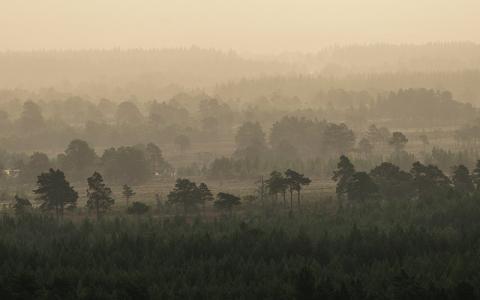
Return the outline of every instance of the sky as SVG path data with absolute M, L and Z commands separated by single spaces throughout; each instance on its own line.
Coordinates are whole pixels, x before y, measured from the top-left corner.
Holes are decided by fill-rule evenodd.
M 254 53 L 277 53 L 294 51 L 309 52 L 331 45 L 381 43 L 417 43 L 447 41 L 465 41 L 480 42 L 480 0 L 254 0 L 39 0 L 0 0 L 0 50 L 76 49 L 147 48 L 163 48 L 195 46 Z

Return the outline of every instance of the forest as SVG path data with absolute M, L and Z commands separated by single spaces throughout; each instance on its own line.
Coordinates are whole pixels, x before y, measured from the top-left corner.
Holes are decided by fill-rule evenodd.
M 480 299 L 480 84 L 480 43 L 447 40 L 419 43 L 341 43 L 301 52 L 280 51 L 268 54 L 194 46 L 118 48 L 71 48 L 19 50 L 0 49 L 0 299 L 436 299 Z M 131 39 L 140 38 L 133 27 L 121 33 Z M 175 19 L 173 15 L 161 20 L 167 24 Z M 146 30 L 153 22 L 137 25 Z

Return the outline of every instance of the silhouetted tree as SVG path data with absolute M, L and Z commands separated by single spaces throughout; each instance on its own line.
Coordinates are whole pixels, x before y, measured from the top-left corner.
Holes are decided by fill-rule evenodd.
M 270 173 L 270 178 L 267 179 L 265 183 L 269 193 L 275 197 L 276 202 L 278 198 L 278 194 L 282 193 L 283 195 L 283 203 L 284 207 L 286 205 L 285 200 L 285 193 L 288 187 L 288 183 L 286 178 L 281 173 L 277 171 L 272 171 L 274 172 Z
M 205 206 L 207 202 L 210 202 L 214 200 L 214 197 L 210 190 L 206 184 L 202 182 L 203 183 L 200 183 L 198 187 L 200 194 L 200 200 L 202 204 L 204 212 L 205 214 Z
M 68 174 L 72 174 L 75 178 L 86 177 L 87 172 L 91 171 L 88 169 L 93 166 L 95 161 L 96 157 L 95 151 L 91 148 L 87 142 L 82 140 L 77 139 L 70 142 L 65 152 L 65 157 L 61 163 L 62 167 L 66 170 Z
M 438 167 L 431 165 L 424 165 L 419 162 L 415 162 L 412 167 L 410 172 L 413 177 L 413 182 L 417 192 L 418 198 L 425 200 L 430 200 L 438 195 L 438 196 L 443 195 L 450 189 L 450 180 Z
M 100 173 L 94 172 L 92 176 L 87 179 L 88 186 L 87 193 L 87 200 L 86 204 L 87 208 L 91 210 L 95 210 L 97 219 L 98 220 L 103 213 L 107 210 L 114 204 L 114 200 L 112 196 L 112 192 L 110 188 L 106 186 L 102 177 Z
M 408 140 L 404 134 L 400 132 L 394 132 L 393 131 L 392 136 L 389 141 L 389 144 L 393 147 L 396 152 L 398 152 L 404 149 L 408 141 Z
M 291 197 L 292 195 L 292 190 L 297 192 L 297 204 L 300 209 L 300 195 L 302 187 L 310 184 L 311 183 L 311 179 L 305 176 L 290 169 L 285 170 L 285 179 L 291 189 Z
M 474 191 L 475 187 L 471 176 L 469 171 L 467 167 L 463 165 L 459 165 L 453 168 L 453 173 L 452 180 L 454 187 L 455 191 L 456 191 L 462 194 L 468 194 Z
M 228 211 L 230 216 L 233 214 L 233 207 L 241 204 L 240 198 L 234 195 L 227 193 L 226 193 L 221 192 L 217 194 L 217 199 L 214 203 L 214 206 L 219 209 Z
M 414 195 L 414 190 L 412 178 L 411 174 L 401 170 L 399 167 L 389 162 L 384 162 L 370 171 L 370 175 L 372 179 L 378 187 L 379 191 L 383 198 L 387 200 L 396 199 L 406 199 Z
M 55 209 L 57 219 L 62 219 L 65 206 L 75 206 L 76 202 L 78 198 L 78 194 L 66 179 L 63 171 L 50 169 L 48 172 L 40 174 L 37 181 L 37 188 L 33 191 L 41 202 L 40 207 L 45 210 Z
M 355 173 L 355 169 L 353 165 L 350 161 L 349 158 L 344 155 L 340 155 L 340 160 L 337 165 L 337 169 L 334 172 L 332 179 L 337 182 L 336 189 L 336 194 L 339 199 L 343 197 L 347 191 L 347 183 L 351 176 Z
M 370 197 L 378 191 L 378 188 L 369 175 L 365 172 L 355 172 L 348 181 L 346 187 L 346 191 L 348 199 L 350 200 L 363 202 L 365 200 Z
M 150 168 L 144 152 L 142 150 L 135 147 L 120 147 L 116 149 L 111 148 L 104 151 L 101 159 L 104 171 L 104 176 L 109 180 L 131 184 L 140 183 L 144 182 L 151 177 Z
M 14 206 L 15 212 L 18 216 L 18 214 L 22 214 L 26 211 L 32 207 L 32 205 L 30 201 L 26 198 L 23 198 L 17 195 L 15 195 L 14 198 L 15 202 Z
M 129 185 L 125 184 L 122 187 L 122 194 L 124 197 L 126 201 L 126 206 L 128 210 L 129 205 L 129 201 L 135 194 L 135 193 L 131 187 Z
M 141 202 L 136 201 L 134 202 L 133 202 L 131 206 L 128 207 L 127 212 L 127 213 L 131 214 L 140 215 L 144 214 L 148 212 L 150 208 L 149 206 Z
M 195 183 L 187 179 L 183 179 L 179 178 L 176 182 L 174 189 L 168 194 L 168 203 L 176 205 L 178 204 L 183 205 L 184 213 L 186 216 L 188 208 L 193 207 L 201 203 L 201 192 Z

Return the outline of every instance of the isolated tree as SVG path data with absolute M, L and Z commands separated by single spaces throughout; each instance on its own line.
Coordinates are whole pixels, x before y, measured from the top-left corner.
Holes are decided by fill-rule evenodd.
M 75 206 L 76 202 L 78 198 L 78 194 L 66 179 L 63 171 L 50 169 L 48 172 L 40 174 L 37 181 L 37 188 L 33 192 L 38 195 L 38 199 L 41 203 L 40 207 L 44 210 L 55 210 L 57 219 L 63 219 L 64 208 L 68 206 Z
M 214 206 L 219 209 L 222 210 L 228 211 L 230 216 L 232 216 L 233 212 L 233 207 L 241 204 L 240 198 L 234 195 L 227 193 L 225 193 L 221 192 L 217 194 L 217 199 L 214 203 Z
M 355 173 L 355 169 L 353 165 L 350 161 L 349 158 L 344 155 L 341 155 L 332 179 L 337 182 L 336 187 L 336 193 L 338 198 L 340 199 L 344 196 L 346 192 L 347 183 L 351 176 Z
M 183 206 L 185 215 L 187 214 L 188 208 L 194 207 L 201 203 L 201 192 L 195 183 L 187 179 L 178 178 L 176 182 L 174 189 L 168 194 L 168 202 L 175 205 L 179 204 Z
M 471 176 L 469 171 L 467 167 L 463 165 L 459 165 L 453 168 L 453 170 L 452 182 L 453 182 L 454 189 L 458 192 L 462 194 L 467 194 L 472 193 L 475 189 L 475 187 Z
M 389 144 L 394 148 L 395 152 L 398 152 L 404 149 L 408 141 L 408 140 L 404 134 L 400 132 L 394 132 L 393 131 L 392 136 L 389 141 Z
M 15 195 L 14 198 L 15 202 L 14 206 L 15 212 L 17 215 L 22 214 L 28 210 L 28 209 L 32 208 L 32 204 L 31 203 L 27 198 L 23 198 L 17 195 Z
M 355 172 L 348 181 L 346 187 L 346 191 L 348 200 L 354 201 L 358 201 L 362 202 L 377 192 L 378 188 L 369 175 L 365 172 Z
M 148 212 L 150 208 L 149 206 L 141 202 L 136 201 L 132 203 L 132 205 L 128 207 L 127 212 L 127 213 L 136 215 L 140 215 L 144 214 Z
M 279 193 L 283 193 L 284 199 L 284 207 L 285 205 L 285 193 L 287 189 L 287 180 L 283 175 L 283 174 L 277 171 L 274 171 L 270 173 L 270 177 L 266 180 L 266 186 L 268 190 L 271 195 L 274 195 L 276 202 L 278 199 L 278 195 Z
M 200 194 L 200 200 L 202 204 L 204 212 L 205 214 L 205 206 L 207 202 L 210 202 L 214 200 L 214 197 L 212 193 L 206 184 L 202 182 L 203 183 L 200 183 L 198 187 Z
M 174 142 L 175 144 L 182 153 L 189 149 L 191 145 L 190 139 L 185 135 L 179 135 L 175 137 Z
M 86 205 L 89 210 L 95 210 L 97 219 L 98 220 L 102 214 L 110 208 L 114 204 L 114 200 L 112 196 L 112 192 L 110 188 L 106 186 L 102 177 L 100 173 L 94 172 L 92 176 L 87 179 L 88 186 L 87 193 L 87 201 Z
M 126 205 L 128 209 L 129 206 L 129 202 L 130 198 L 131 198 L 136 194 L 132 188 L 129 185 L 125 184 L 122 187 L 122 194 L 124 197 L 126 201 Z
M 310 184 L 311 183 L 311 179 L 305 176 L 290 169 L 285 170 L 285 179 L 289 186 L 291 194 L 291 208 L 292 206 L 292 197 L 293 191 L 297 191 L 297 204 L 300 209 L 300 197 L 302 187 Z

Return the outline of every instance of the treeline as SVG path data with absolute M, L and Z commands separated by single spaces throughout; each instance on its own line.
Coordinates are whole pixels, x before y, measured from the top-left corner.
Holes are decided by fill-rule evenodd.
M 372 194 L 365 199 L 351 197 L 348 187 L 345 201 L 354 203 L 340 205 L 331 213 L 323 203 L 304 203 L 303 208 L 290 213 L 276 211 L 266 214 L 261 210 L 245 211 L 244 215 L 233 218 L 218 218 L 206 223 L 201 217 L 189 222 L 181 217 L 159 218 L 106 218 L 99 222 L 66 220 L 60 225 L 54 219 L 34 214 L 20 214 L 16 217 L 2 216 L 0 230 L 0 253 L 4 259 L 0 263 L 0 297 L 7 299 L 23 299 L 27 298 L 98 299 L 226 299 L 476 299 L 480 294 L 478 272 L 480 261 L 474 250 L 480 239 L 478 220 L 480 213 L 479 193 L 473 190 L 460 196 L 450 197 L 448 193 L 434 191 L 435 198 L 425 197 L 390 198 L 379 201 Z M 417 165 L 412 176 L 415 186 L 435 184 L 440 173 L 432 166 Z M 407 175 L 393 167 L 395 172 L 372 172 L 369 176 L 388 180 L 391 173 L 399 180 Z M 354 183 L 356 178 L 364 177 L 353 171 L 352 179 L 338 181 Z M 348 166 L 346 158 L 341 158 L 341 166 Z M 339 167 L 338 171 L 352 169 Z
M 64 95 L 57 95 L 53 92 L 43 95 L 56 100 L 44 101 L 19 101 L 15 94 L 1 96 L 4 100 L 0 106 L 0 140 L 4 148 L 11 150 L 22 151 L 34 149 L 59 147 L 69 141 L 73 136 L 90 141 L 100 146 L 143 143 L 153 140 L 173 144 L 178 136 L 187 136 L 191 141 L 204 142 L 216 142 L 229 139 L 237 126 L 245 122 L 259 122 L 265 126 L 269 126 L 288 116 L 312 121 L 326 119 L 336 123 L 344 123 L 359 130 L 373 123 L 389 127 L 403 127 L 401 128 L 459 126 L 475 119 L 479 112 L 470 104 L 464 104 L 456 101 L 450 92 L 424 89 L 409 89 L 386 93 L 371 93 L 352 90 L 336 89 L 318 93 L 317 103 L 306 103 L 304 98 L 295 96 L 287 97 L 280 95 L 273 95 L 250 104 L 228 101 L 223 98 L 214 98 L 202 93 L 178 93 L 167 101 L 143 101 L 132 97 L 128 100 L 117 103 L 106 99 L 95 101 Z
M 142 144 L 138 144 L 134 146 L 129 146 L 111 147 L 104 150 L 100 157 L 95 151 L 86 141 L 77 139 L 70 142 L 64 152 L 59 154 L 55 157 L 51 158 L 44 153 L 36 152 L 27 157 L 20 157 L 15 160 L 15 156 L 10 157 L 10 166 L 4 165 L 1 168 L 3 172 L 5 169 L 12 174 L 2 174 L 1 178 L 5 179 L 11 183 L 30 184 L 34 183 L 38 175 L 42 172 L 48 171 L 51 168 L 58 168 L 63 170 L 72 181 L 83 181 L 95 171 L 100 170 L 111 182 L 134 184 L 139 183 L 143 183 L 155 176 L 170 176 L 174 173 L 174 169 L 164 158 L 161 150 L 155 143 Z

